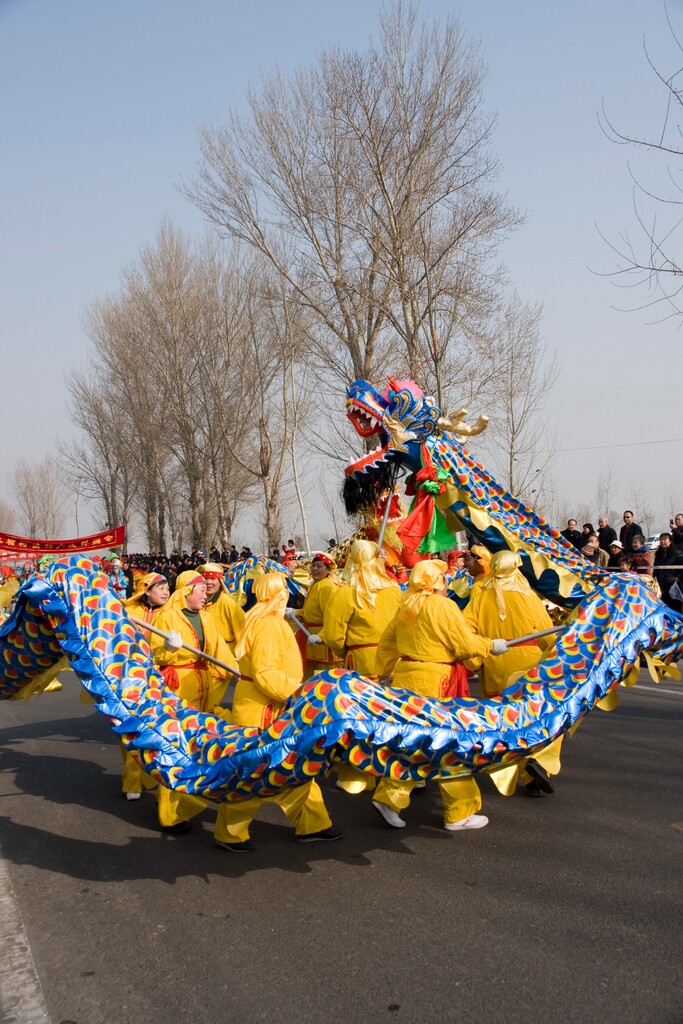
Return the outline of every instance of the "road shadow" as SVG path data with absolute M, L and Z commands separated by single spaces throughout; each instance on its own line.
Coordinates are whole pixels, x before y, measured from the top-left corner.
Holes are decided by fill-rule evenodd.
M 326 788 L 325 799 L 335 826 L 343 831 L 343 839 L 330 843 L 296 844 L 293 830 L 276 805 L 265 805 L 250 829 L 256 851 L 250 854 L 236 854 L 215 846 L 212 835 L 215 810 L 212 806 L 193 820 L 193 831 L 177 838 L 160 832 L 156 818 L 156 803 L 152 795 L 132 804 L 123 803 L 128 825 L 119 821 L 111 829 L 111 838 L 76 839 L 58 831 L 0 816 L 0 846 L 6 861 L 18 865 L 29 865 L 91 883 L 157 879 L 172 885 L 183 876 L 195 876 L 209 882 L 212 875 L 238 878 L 256 871 L 274 868 L 297 874 L 308 874 L 319 862 L 334 862 L 360 868 L 373 865 L 373 855 L 385 850 L 404 857 L 416 856 L 409 844 L 417 836 L 447 847 L 458 840 L 441 829 L 438 797 L 421 797 L 414 801 L 414 819 L 403 831 L 386 827 L 371 806 L 370 796 L 350 798 Z M 88 805 L 107 814 L 113 813 L 105 798 L 103 806 Z M 69 825 L 61 812 L 58 826 Z M 72 792 L 64 802 L 73 802 L 76 796 Z M 108 817 L 101 827 L 107 828 Z

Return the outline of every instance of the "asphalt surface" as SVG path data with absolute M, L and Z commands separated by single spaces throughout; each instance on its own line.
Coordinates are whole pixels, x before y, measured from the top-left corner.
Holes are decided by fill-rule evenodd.
M 345 839 L 332 844 L 298 846 L 278 808 L 265 808 L 251 832 L 258 851 L 238 856 L 213 846 L 214 811 L 206 811 L 189 836 L 169 838 L 157 830 L 154 797 L 127 803 L 119 793 L 120 753 L 104 718 L 78 701 L 78 685 L 69 672 L 63 693 L 0 705 L 0 847 L 37 970 L 51 1024 L 112 1024 L 178 1022 L 405 1022 L 665 1024 L 683 1023 L 683 960 L 681 956 L 682 780 L 683 685 L 670 682 L 621 691 L 622 706 L 610 714 L 594 711 L 566 746 L 555 796 L 501 798 L 484 779 L 484 809 L 491 823 L 483 830 L 448 835 L 442 830 L 436 786 L 414 796 L 403 832 L 384 827 L 366 796 L 350 797 L 323 780 L 327 806 Z M 22 1020 L 5 1008 L 2 1024 Z

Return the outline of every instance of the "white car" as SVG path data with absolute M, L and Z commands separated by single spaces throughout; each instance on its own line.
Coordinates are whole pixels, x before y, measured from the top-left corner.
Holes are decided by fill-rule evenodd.
M 660 533 L 654 535 L 650 535 L 645 538 L 645 542 L 644 546 L 646 550 L 652 551 L 656 550 L 659 546 L 660 537 Z M 661 532 L 669 532 L 667 529 Z

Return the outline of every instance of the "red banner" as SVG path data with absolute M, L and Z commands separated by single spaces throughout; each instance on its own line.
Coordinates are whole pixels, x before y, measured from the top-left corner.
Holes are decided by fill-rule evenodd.
M 95 551 L 113 547 L 121 547 L 125 540 L 125 527 L 122 526 L 89 536 L 65 540 L 41 540 L 0 533 L 0 557 L 20 561 L 30 555 L 39 555 L 48 554 L 59 555 Z

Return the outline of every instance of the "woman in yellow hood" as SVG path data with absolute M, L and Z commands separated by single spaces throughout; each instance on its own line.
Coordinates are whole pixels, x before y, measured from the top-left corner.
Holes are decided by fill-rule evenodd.
M 346 668 L 368 677 L 376 677 L 375 658 L 379 637 L 398 610 L 401 600 L 401 591 L 397 583 L 389 577 L 375 542 L 357 539 L 351 544 L 347 561 L 342 574 L 344 582 L 325 607 L 322 639 L 338 660 L 343 660 Z
M 552 628 L 553 624 L 542 602 L 519 571 L 522 558 L 515 552 L 506 550 L 495 553 L 491 558 L 490 570 L 472 596 L 464 612 L 465 620 L 471 629 L 484 636 L 509 640 L 514 638 Z M 525 671 L 539 661 L 543 651 L 551 648 L 556 640 L 552 635 L 509 649 L 501 658 L 486 657 L 479 671 L 479 684 L 483 696 L 490 697 L 500 694 L 507 684 L 510 676 Z
M 342 585 L 336 573 L 336 564 L 330 556 L 321 553 L 315 555 L 311 563 L 310 572 L 313 582 L 307 592 L 301 613 L 301 618 L 306 631 L 316 637 L 322 632 L 325 610 Z M 308 678 L 316 672 L 338 666 L 341 662 L 321 639 L 305 643 L 305 678 Z
M 123 602 L 127 613 L 149 624 L 153 623 L 162 607 L 169 599 L 169 585 L 165 577 L 155 571 L 137 576 L 133 595 Z M 135 758 L 132 752 L 127 750 L 121 743 L 121 749 L 124 765 L 122 776 L 122 791 L 128 800 L 139 800 L 144 786 L 152 788 L 154 784 Z
M 206 611 L 213 617 L 219 632 L 234 655 L 235 644 L 244 624 L 245 614 L 237 601 L 229 592 L 224 582 L 224 576 L 223 567 L 218 563 L 206 563 L 199 566 L 197 570 L 203 577 L 206 583 L 207 597 Z
M 480 586 L 473 593 L 464 613 L 466 621 L 479 634 L 507 640 L 553 628 L 553 623 L 543 603 L 519 570 L 521 559 L 518 553 L 506 550 L 495 553 L 491 558 L 489 573 L 484 577 Z M 482 695 L 489 698 L 499 695 L 515 678 L 537 664 L 543 654 L 555 644 L 555 637 L 551 635 L 513 646 L 499 658 L 486 657 L 479 671 L 479 682 Z M 525 784 L 527 796 L 540 797 L 542 792 L 552 793 L 554 789 L 547 776 L 559 773 L 562 736 L 547 747 L 519 765 L 492 773 L 492 779 L 503 795 L 509 795 L 515 788 L 519 776 Z
M 150 624 L 153 623 L 160 610 L 169 599 L 170 593 L 169 585 L 165 576 L 155 572 L 149 572 L 136 578 L 134 591 L 131 597 L 123 603 L 128 613 Z
M 232 712 L 234 725 L 254 726 L 264 731 L 279 717 L 287 700 L 301 685 L 303 674 L 301 655 L 293 633 L 285 621 L 284 614 L 289 595 L 283 575 L 279 573 L 267 573 L 255 578 L 253 587 L 256 603 L 247 614 L 236 648 L 241 677 L 236 686 Z M 233 852 L 251 852 L 254 848 L 249 837 L 249 827 L 259 807 L 269 801 L 279 805 L 295 828 L 295 837 L 298 842 L 331 841 L 341 837 L 341 833 L 332 829 L 320 789 L 315 780 L 300 786 L 286 790 L 266 800 L 260 798 L 232 803 L 222 803 L 219 807 L 215 835 L 216 844 Z
M 445 596 L 447 562 L 435 559 L 421 561 L 412 569 L 408 587 L 397 614 L 382 634 L 377 651 L 377 669 L 380 676 L 386 678 L 393 674 L 392 686 L 435 698 L 443 698 L 452 687 L 456 673 L 462 671 L 462 662 L 485 657 L 504 647 L 485 637 L 476 635 L 466 623 L 457 605 Z M 481 807 L 481 797 L 478 786 L 471 776 L 438 781 L 442 801 L 445 830 L 452 831 L 480 828 L 487 824 L 488 818 L 476 813 Z M 378 785 L 373 802 L 374 807 L 390 826 L 400 828 L 406 825 L 398 812 L 408 806 L 415 783 L 384 778 Z
M 209 710 L 219 704 L 229 672 L 213 668 L 218 674 L 214 677 L 208 663 L 180 646 L 185 643 L 229 665 L 237 666 L 227 644 L 223 641 L 211 616 L 203 610 L 206 602 L 206 586 L 203 577 L 195 570 L 187 570 L 177 577 L 175 591 L 156 617 L 154 625 L 168 635 L 166 639 L 150 634 L 150 642 L 155 662 L 159 666 L 167 686 L 181 699 L 203 711 Z M 180 833 L 190 830 L 189 818 L 204 808 L 206 802 L 197 798 L 175 793 L 160 785 L 158 801 L 159 821 L 164 830 Z

